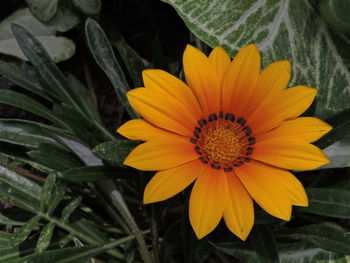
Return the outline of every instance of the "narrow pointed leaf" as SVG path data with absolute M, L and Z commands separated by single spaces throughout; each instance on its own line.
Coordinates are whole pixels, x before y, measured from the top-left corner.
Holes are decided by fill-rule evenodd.
M 105 73 L 110 80 L 117 94 L 120 101 L 123 105 L 129 114 L 133 118 L 137 118 L 138 116 L 131 107 L 126 97 L 126 93 L 129 89 L 128 84 L 126 80 L 123 72 L 121 68 L 115 58 L 114 53 L 107 37 L 101 27 L 94 20 L 89 18 L 86 22 L 85 27 L 85 32 L 88 44 L 91 52 L 95 59 L 97 63 Z

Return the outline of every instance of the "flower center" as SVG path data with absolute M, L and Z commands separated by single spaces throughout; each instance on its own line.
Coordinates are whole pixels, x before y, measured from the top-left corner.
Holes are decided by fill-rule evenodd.
M 198 121 L 199 127 L 194 127 L 194 138 L 190 141 L 196 145 L 194 148 L 196 152 L 200 155 L 199 159 L 204 163 L 208 164 L 215 169 L 223 169 L 227 172 L 232 171 L 234 167 L 238 167 L 251 160 L 248 156 L 253 153 L 253 147 L 251 147 L 255 142 L 255 138 L 251 137 L 252 131 L 250 127 L 246 125 L 246 120 L 243 118 L 236 119 L 233 114 L 220 112 L 219 114 L 210 114 L 208 119 L 202 119 Z

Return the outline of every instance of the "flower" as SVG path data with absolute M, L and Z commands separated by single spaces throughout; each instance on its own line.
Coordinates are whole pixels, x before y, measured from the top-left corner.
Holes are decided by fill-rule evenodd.
M 158 171 L 147 185 L 144 194 L 144 204 L 161 201 L 176 195 L 194 182 L 189 203 L 189 218 L 194 231 L 199 239 L 213 231 L 223 217 L 228 229 L 242 240 L 246 239 L 254 223 L 253 200 L 268 213 L 283 220 L 290 220 L 292 205 L 301 206 L 308 206 L 308 200 L 303 185 L 287 170 L 305 170 L 314 169 L 330 162 L 320 149 L 311 144 L 332 129 L 330 125 L 314 117 L 298 117 L 312 104 L 318 90 L 307 86 L 297 86 L 286 89 L 291 75 L 291 67 L 289 61 L 279 61 L 273 63 L 260 72 L 260 55 L 256 46 L 252 44 L 241 49 L 232 61 L 223 48 L 216 46 L 208 57 L 193 46 L 188 45 L 183 55 L 183 65 L 187 84 L 175 77 L 161 70 L 143 70 L 144 88 L 133 89 L 127 94 L 130 105 L 144 118 L 129 121 L 116 130 L 128 139 L 147 141 L 136 147 L 125 160 L 124 164 L 145 171 Z

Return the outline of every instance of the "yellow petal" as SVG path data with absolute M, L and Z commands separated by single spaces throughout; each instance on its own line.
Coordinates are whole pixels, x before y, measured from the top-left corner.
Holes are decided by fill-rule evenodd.
M 249 118 L 248 122 L 251 126 L 255 134 L 270 130 L 280 125 L 284 120 L 291 119 L 295 118 L 302 114 L 312 103 L 317 93 L 316 89 L 306 86 L 296 86 L 276 93 L 268 99 L 263 102 L 255 111 Z
M 308 206 L 308 199 L 304 188 L 300 182 L 293 174 L 288 171 L 283 169 L 273 168 L 274 170 L 275 171 L 269 174 L 270 181 L 271 181 L 284 187 L 284 188 L 287 192 L 292 204 L 292 205 L 303 206 Z
M 242 116 L 242 114 L 247 106 L 254 89 L 258 76 L 260 69 L 260 56 L 259 52 L 257 48 L 254 44 L 250 44 L 239 51 L 231 63 L 225 77 L 223 85 L 223 108 L 224 112 L 234 113 L 238 116 Z
M 140 170 L 147 171 L 163 170 L 175 167 L 193 160 L 198 159 L 199 155 L 194 151 L 194 145 L 185 139 L 179 138 L 174 136 L 174 137 L 161 138 L 159 139 L 146 142 L 136 147 L 128 156 L 125 160 L 124 164 L 135 168 Z
M 208 57 L 199 50 L 191 45 L 187 45 L 186 49 L 183 56 L 183 61 L 184 71 L 187 83 L 193 91 L 197 98 L 204 112 L 205 116 L 209 116 L 209 114 L 213 113 L 217 113 L 220 111 L 221 89 L 219 79 L 217 75 L 213 65 L 209 61 Z
M 231 62 L 231 60 L 227 53 L 222 47 L 218 46 L 212 50 L 212 51 L 209 56 L 209 60 L 212 65 L 213 65 L 219 79 L 220 85 L 221 86 L 223 82 L 224 78 L 225 75 L 228 69 Z
M 228 202 L 223 215 L 226 224 L 229 229 L 237 236 L 244 241 L 247 237 L 251 230 L 254 223 L 254 212 L 253 203 L 252 199 L 244 187 L 234 173 L 227 173 L 228 195 Z
M 253 159 L 257 160 L 277 166 L 283 168 L 291 170 L 309 170 L 318 168 L 330 162 L 326 155 L 317 147 L 313 145 L 300 140 L 284 140 L 284 138 L 277 138 L 273 140 L 268 140 L 257 142 L 254 146 L 254 151 L 252 157 Z
M 160 91 L 156 92 L 152 90 L 144 88 L 138 88 L 132 90 L 128 92 L 127 96 L 131 105 L 142 117 L 150 123 L 161 128 L 186 136 L 192 136 L 193 131 L 193 127 L 197 126 L 197 119 L 193 115 L 189 114 L 188 110 L 175 100 L 169 95 Z
M 296 119 L 284 121 L 280 126 L 274 129 L 269 132 L 260 134 L 256 136 L 257 141 L 261 141 L 265 140 L 274 139 L 281 137 L 283 137 L 285 140 L 294 139 L 302 140 L 308 142 L 314 142 L 327 133 L 333 128 L 323 121 L 317 118 L 311 117 L 301 117 Z
M 117 129 L 117 132 L 124 136 L 125 137 L 132 140 L 136 140 L 147 141 L 169 136 L 176 136 L 176 135 L 168 131 L 159 128 L 141 119 L 133 119 L 135 120 L 130 120 L 125 123 Z
M 284 220 L 290 220 L 291 214 L 291 201 L 286 191 L 283 186 L 272 180 L 271 181 L 270 174 L 277 172 L 273 168 L 252 160 L 250 163 L 246 163 L 242 166 L 235 169 L 236 174 L 250 195 L 265 211 L 274 216 Z
M 286 88 L 289 82 L 291 75 L 291 66 L 288 60 L 278 61 L 271 64 L 267 67 L 259 74 L 257 82 L 252 95 L 249 102 L 249 106 L 246 110 L 243 116 L 247 118 L 263 101 L 273 94 L 282 90 Z
M 164 71 L 160 70 L 145 70 L 142 72 L 144 84 L 146 88 L 151 89 L 157 92 L 161 91 L 166 93 L 179 103 L 183 105 L 186 110 L 198 120 L 206 116 L 202 116 L 202 111 L 198 102 L 193 92 L 184 82 L 172 75 Z
M 198 160 L 195 160 L 190 162 L 171 169 L 168 169 L 163 171 L 157 172 L 147 185 L 145 189 L 144 196 L 144 202 L 145 204 L 157 202 L 165 200 L 177 194 L 185 189 L 189 185 L 199 176 L 203 173 L 204 169 L 206 168 L 205 165 Z
M 226 176 L 222 170 L 214 170 L 208 166 L 202 175 L 197 178 L 191 193 L 189 207 L 189 212 L 190 222 L 198 239 L 202 238 L 214 230 L 219 223 L 228 200 Z

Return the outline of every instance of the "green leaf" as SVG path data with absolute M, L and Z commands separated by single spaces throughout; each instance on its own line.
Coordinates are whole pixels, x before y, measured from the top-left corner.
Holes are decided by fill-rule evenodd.
M 276 242 L 273 234 L 268 225 L 256 225 L 250 235 L 250 239 L 253 247 L 254 247 L 258 257 L 260 263 L 271 263 L 275 262 L 278 263 L 279 261 L 279 257 Z
M 78 198 L 75 198 L 62 210 L 61 217 L 64 221 L 68 221 L 69 217 L 74 210 L 77 209 L 80 204 L 82 200 L 82 198 L 80 197 L 76 197 Z
M 350 32 L 350 17 L 349 19 L 350 7 L 349 2 L 346 0 L 321 0 L 318 4 L 319 10 L 322 17 L 330 27 L 337 31 L 348 32 Z
M 0 75 L 1 75 L 9 80 L 15 84 L 44 98 L 50 101 L 52 101 L 52 97 L 54 97 L 54 95 L 47 90 L 44 90 L 40 85 L 36 77 L 27 70 L 24 70 L 14 64 L 10 64 L 2 61 L 0 61 Z
M 40 143 L 45 143 L 53 147 L 64 149 L 62 145 L 50 137 L 46 135 L 44 131 L 35 127 L 32 127 L 20 124 L 14 124 L 10 125 L 0 121 L 0 141 L 11 143 L 33 148 L 39 148 Z
M 68 83 L 63 74 L 55 64 L 50 58 L 46 50 L 41 44 L 31 33 L 21 26 L 16 24 L 12 24 L 12 29 L 15 36 L 21 48 L 26 56 L 37 70 L 39 75 L 50 85 L 52 90 L 55 90 L 58 95 L 60 96 L 61 100 L 71 104 L 75 108 L 80 111 L 80 106 L 76 103 L 79 101 L 78 96 L 75 91 L 70 88 Z
M 329 123 L 333 128 L 331 131 L 316 142 L 316 145 L 321 148 L 324 148 L 331 145 L 335 143 L 349 134 L 350 126 L 350 109 L 348 109 L 336 115 L 333 118 L 327 119 L 327 123 Z
M 54 185 L 56 181 L 56 175 L 54 174 L 50 174 L 50 175 L 46 177 L 45 182 L 42 189 L 40 200 L 40 210 L 43 212 L 45 212 L 48 204 L 50 203 L 51 196 Z
M 87 15 L 95 15 L 99 13 L 100 12 L 102 3 L 101 0 L 73 0 L 73 5 L 74 5 L 82 12 Z
M 129 77 L 133 81 L 134 87 L 140 87 L 143 85 L 142 76 L 142 71 L 146 68 L 146 64 L 137 52 L 128 44 L 114 24 L 112 24 L 108 29 L 107 33 L 110 38 L 110 42 L 112 46 L 116 48 L 121 57 L 124 64 L 128 72 Z
M 84 111 L 85 112 L 92 118 L 96 120 L 97 122 L 102 123 L 96 104 L 95 104 L 91 95 L 89 91 L 76 77 L 72 75 L 67 75 L 67 79 L 71 87 L 76 90 L 79 94 L 81 105 Z
M 320 248 L 316 248 L 304 242 L 299 242 L 297 243 L 285 244 L 278 246 L 280 263 L 300 263 L 329 262 L 336 263 L 335 259 L 340 260 L 345 260 L 345 257 L 328 251 L 326 251 Z M 242 262 L 257 263 L 259 259 L 255 251 L 248 246 L 241 243 L 235 243 L 230 243 L 213 244 L 218 250 L 241 260 Z M 346 263 L 349 261 L 344 261 Z
M 130 177 L 130 169 L 117 168 L 113 167 L 101 166 L 89 166 L 87 167 L 80 167 L 68 170 L 61 173 L 59 175 L 62 179 L 73 182 L 80 182 L 99 181 L 103 180 Z
M 47 249 L 51 241 L 53 234 L 55 226 L 55 224 L 51 222 L 50 222 L 41 230 L 39 238 L 37 242 L 36 250 L 34 251 L 41 253 Z
M 88 259 L 94 256 L 102 253 L 107 251 L 114 247 L 118 246 L 133 239 L 135 237 L 131 236 L 132 237 L 127 237 L 116 240 L 116 241 L 101 245 L 102 246 L 88 246 L 72 248 L 66 248 L 53 250 L 49 250 L 41 253 L 35 253 L 31 255 L 25 257 L 17 263 L 41 263 L 45 262 L 66 263 L 71 263 L 84 262 Z
M 323 249 L 329 251 L 342 254 L 350 254 L 350 237 L 348 233 L 342 228 L 340 226 L 333 223 L 323 223 L 316 225 L 308 225 L 297 229 L 293 229 L 293 232 L 289 235 L 291 236 L 311 243 L 315 246 Z
M 57 10 L 58 6 L 58 0 L 26 0 L 26 2 L 29 7 L 31 11 L 35 16 L 37 18 L 43 21 L 49 21 L 55 14 Z
M 44 106 L 33 99 L 21 93 L 10 90 L 4 89 L 0 89 L 0 103 L 10 105 L 35 114 L 44 118 L 50 121 L 55 124 L 65 127 L 67 125 L 59 118 L 50 110 Z
M 289 85 L 308 85 L 317 88 L 319 92 L 315 109 L 316 116 L 323 118 L 331 117 L 335 114 L 350 107 L 350 71 L 350 61 L 342 56 L 332 33 L 328 29 L 315 8 L 306 0 L 269 1 L 263 0 L 221 0 L 207 1 L 185 0 L 162 0 L 173 6 L 184 21 L 189 29 L 202 40 L 213 47 L 218 45 L 222 46 L 233 56 L 237 50 L 250 43 L 256 43 L 261 51 L 264 67 L 274 61 L 287 59 L 292 62 L 293 79 Z M 348 40 L 346 36 L 338 34 L 339 38 L 344 38 L 344 44 Z
M 71 10 L 71 9 L 64 6 L 60 6 L 53 18 L 44 25 L 46 25 L 52 27 L 53 27 L 59 32 L 66 32 L 77 26 L 81 21 L 81 19 L 79 15 Z
M 34 168 L 40 171 L 47 173 L 53 172 L 53 169 L 45 166 L 41 164 L 34 161 L 27 156 L 27 153 L 28 149 L 22 146 L 20 146 L 8 143 L 0 142 L 0 155 L 8 158 L 22 163 L 31 165 Z
M 75 44 L 69 39 L 60 36 L 56 37 L 56 26 L 49 26 L 42 23 L 34 17 L 27 7 L 23 9 L 20 9 L 5 19 L 0 23 L 0 53 L 2 53 L 10 55 L 15 56 L 21 59 L 26 60 L 25 52 L 22 52 L 11 30 L 11 24 L 15 23 L 26 27 L 32 33 L 45 48 L 52 59 L 56 62 L 65 61 L 75 54 Z
M 98 145 L 93 149 L 93 152 L 104 161 L 107 163 L 112 165 L 123 166 L 123 163 L 128 154 L 139 144 L 139 142 L 130 140 L 126 140 L 120 139 L 121 140 L 111 141 L 105 142 Z
M 18 207 L 25 209 L 29 211 L 38 211 L 40 208 L 39 204 L 40 200 L 41 191 L 41 187 L 35 183 L 28 179 L 0 165 L 0 200 L 3 202 L 9 203 Z
M 18 220 L 13 220 L 7 217 L 0 213 L 0 224 L 7 225 L 20 226 L 25 224 L 25 222 L 17 221 Z M 2 232 L 0 232 L 0 233 L 4 233 Z M 0 239 L 1 241 L 1 236 Z
M 33 121 L 21 119 L 8 119 L 0 118 L 0 122 L 4 123 L 11 126 L 15 125 L 21 125 L 24 127 L 33 127 L 38 129 L 42 131 L 48 132 L 53 132 L 56 134 L 61 134 L 63 135 L 72 137 L 73 135 L 71 131 L 65 130 L 54 126 L 41 123 Z
M 138 116 L 134 111 L 127 100 L 126 93 L 128 91 L 129 87 L 123 72 L 121 68 L 117 62 L 114 55 L 113 50 L 104 32 L 100 26 L 94 20 L 89 18 L 86 22 L 85 27 L 85 32 L 89 48 L 97 63 L 100 67 L 105 73 L 111 82 L 117 94 L 120 101 L 129 114 L 133 118 L 137 118 Z
M 307 192 L 309 199 L 310 204 L 309 207 L 303 207 L 297 208 L 301 211 L 308 213 L 325 216 L 337 218 L 350 218 L 350 191 L 328 188 L 307 188 Z
M 35 227 L 37 226 L 39 221 L 41 218 L 41 216 L 36 216 L 31 219 L 16 232 L 12 237 L 12 239 L 10 243 L 9 241 L 8 247 L 15 247 L 17 246 L 26 240 Z

